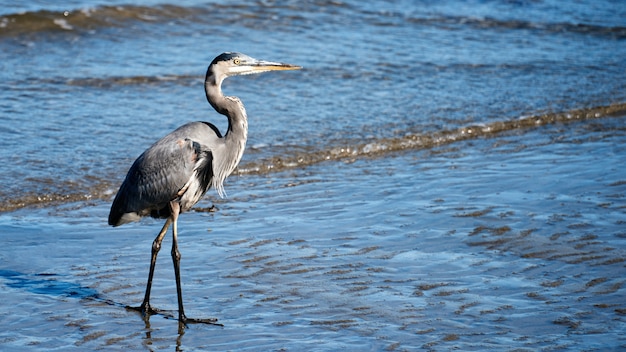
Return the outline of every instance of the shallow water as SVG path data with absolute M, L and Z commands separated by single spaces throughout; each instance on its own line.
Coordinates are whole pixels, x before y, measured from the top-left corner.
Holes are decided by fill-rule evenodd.
M 163 350 L 419 350 L 617 350 L 626 348 L 625 278 L 626 274 L 626 113 L 625 10 L 619 2 L 446 2 L 436 6 L 423 2 L 266 2 L 226 4 L 183 1 L 173 5 L 144 0 L 135 4 L 72 1 L 64 8 L 37 2 L 0 7 L 0 119 L 0 207 L 0 288 L 2 295 L 0 344 L 3 350 Z M 242 97 L 250 118 L 250 142 L 239 170 L 226 181 L 227 199 L 218 199 L 213 191 L 179 222 L 183 285 L 187 316 L 218 318 L 224 327 L 192 325 L 179 335 L 176 320 L 176 293 L 167 239 L 157 265 L 151 304 L 167 312 L 146 320 L 123 307 L 141 302 L 148 269 L 151 243 L 163 223 L 151 219 L 114 229 L 105 225 L 111 199 L 133 159 L 156 139 L 186 121 L 209 120 L 224 128 L 226 120 L 212 111 L 204 99 L 202 79 L 206 65 L 217 53 L 229 50 L 305 66 L 302 71 L 229 79 L 224 92 Z
M 108 203 L 74 204 L 36 210 L 21 210 L 0 216 L 0 227 L 7 236 L 1 253 L 3 286 L 2 323 L 12 328 L 0 334 L 0 339 L 7 348 L 113 348 L 157 350 L 177 346 L 184 350 L 383 350 L 448 349 L 475 350 L 516 348 L 522 350 L 554 349 L 607 350 L 625 347 L 626 307 L 624 300 L 626 196 L 625 161 L 626 131 L 618 118 L 599 122 L 547 127 L 521 136 L 477 140 L 426 151 L 394 154 L 381 158 L 367 158 L 348 163 L 324 163 L 306 168 L 257 176 L 235 177 L 228 200 L 217 202 L 218 212 L 192 212 L 181 217 L 181 245 L 185 302 L 189 316 L 218 317 L 224 328 L 194 324 L 179 337 L 176 321 L 153 315 L 146 325 L 137 313 L 123 309 L 124 305 L 138 304 L 142 298 L 152 238 L 161 224 L 151 220 L 113 230 L 105 226 Z M 176 315 L 176 297 L 169 255 L 165 249 L 158 262 L 152 304 Z M 199 210 L 213 205 L 208 199 L 199 204 Z

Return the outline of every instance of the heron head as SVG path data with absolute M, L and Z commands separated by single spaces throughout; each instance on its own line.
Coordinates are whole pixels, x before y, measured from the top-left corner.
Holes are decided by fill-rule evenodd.
M 226 76 L 245 75 L 270 71 L 285 70 L 294 70 L 301 69 L 300 66 L 277 62 L 259 60 L 241 53 L 229 52 L 225 52 L 216 57 L 211 64 L 215 71 L 223 74 Z

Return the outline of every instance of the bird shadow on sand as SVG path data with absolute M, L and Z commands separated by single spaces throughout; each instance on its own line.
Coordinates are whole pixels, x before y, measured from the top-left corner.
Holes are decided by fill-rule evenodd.
M 150 316 L 157 315 L 164 317 L 165 319 L 178 320 L 177 311 L 166 310 L 151 308 L 149 312 L 142 312 L 140 307 L 135 307 L 123 304 L 104 297 L 95 289 L 79 285 L 79 284 L 62 280 L 59 280 L 59 275 L 52 273 L 45 273 L 29 274 L 11 270 L 0 269 L 0 278 L 7 287 L 25 291 L 36 294 L 47 295 L 54 297 L 65 297 L 101 303 L 111 306 L 122 308 L 128 311 L 134 311 L 149 325 Z M 204 319 L 196 319 L 188 318 L 185 323 L 179 322 L 179 333 L 183 332 L 185 327 L 190 324 L 203 324 L 223 327 L 223 324 L 217 322 L 217 319 L 212 318 Z
M 3 279 L 6 286 L 12 288 L 38 294 L 54 296 L 60 296 L 81 299 L 105 300 L 101 298 L 98 292 L 94 289 L 82 286 L 75 283 L 59 280 L 59 275 L 52 273 L 48 273 L 28 274 L 10 270 L 0 270 L 0 279 Z

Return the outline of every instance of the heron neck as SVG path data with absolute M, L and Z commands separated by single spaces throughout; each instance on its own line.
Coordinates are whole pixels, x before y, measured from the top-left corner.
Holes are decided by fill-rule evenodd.
M 207 79 L 205 81 L 205 92 L 208 101 L 215 110 L 228 118 L 229 125 L 227 133 L 231 133 L 238 134 L 247 138 L 247 115 L 244 107 L 240 99 L 236 97 L 224 96 L 221 89 L 221 82 L 223 79 L 219 80 L 214 76 L 207 75 Z
M 228 108 L 226 116 L 228 117 L 228 129 L 224 137 L 227 141 L 232 140 L 240 143 L 240 147 L 243 151 L 247 139 L 248 127 L 247 115 L 244 107 L 239 98 L 226 96 L 224 99 L 232 106 Z
M 228 116 L 226 108 L 227 103 L 224 102 L 225 97 L 224 96 L 221 89 L 221 85 L 223 78 L 218 80 L 216 76 L 212 75 L 209 70 L 207 74 L 205 81 L 205 91 L 206 97 L 211 106 L 220 114 Z
M 205 90 L 208 101 L 217 112 L 224 115 L 228 118 L 228 129 L 224 135 L 224 139 L 230 150 L 233 154 L 233 165 L 228 165 L 229 173 L 235 168 L 242 156 L 246 145 L 248 129 L 247 115 L 244 107 L 240 99 L 236 97 L 224 96 L 221 90 L 221 81 L 224 79 L 217 79 L 212 75 L 207 75 L 205 82 Z

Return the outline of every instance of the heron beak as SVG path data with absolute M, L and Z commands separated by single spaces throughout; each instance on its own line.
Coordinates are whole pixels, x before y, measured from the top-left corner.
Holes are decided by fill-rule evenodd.
M 284 63 L 259 60 L 250 64 L 250 67 L 253 72 L 265 72 L 269 71 L 290 70 L 297 70 L 303 68 L 300 66 Z
M 284 63 L 267 61 L 252 59 L 247 61 L 242 62 L 241 65 L 229 68 L 229 73 L 233 75 L 244 75 L 253 74 L 271 71 L 286 70 L 294 70 L 301 69 L 302 67 L 295 65 L 288 64 Z
M 300 66 L 285 63 L 268 61 L 260 60 L 248 57 L 242 57 L 239 63 L 236 63 L 228 68 L 227 74 L 232 75 L 244 75 L 253 74 L 271 71 L 288 70 L 295 70 L 303 68 Z

